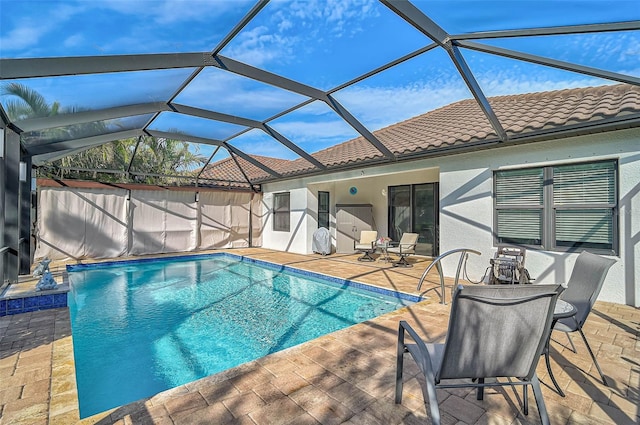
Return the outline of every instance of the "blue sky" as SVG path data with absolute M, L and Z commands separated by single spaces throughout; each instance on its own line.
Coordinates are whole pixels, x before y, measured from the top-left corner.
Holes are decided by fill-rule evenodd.
M 253 5 L 254 1 L 100 0 L 68 1 L 0 0 L 0 58 L 15 58 L 211 51 Z M 223 50 L 221 54 L 323 90 L 330 89 L 428 44 L 430 40 L 377 1 L 367 0 L 271 1 L 245 29 Z M 446 54 L 438 48 L 334 94 L 336 98 L 371 131 L 471 96 Z M 640 1 L 559 1 L 417 1 L 413 3 L 450 34 L 481 31 L 640 20 Z M 21 80 L 44 95 L 49 102 L 58 101 L 64 106 L 99 108 L 167 99 L 192 72 L 192 69 Z M 492 40 L 480 42 L 640 77 L 640 32 L 631 32 Z M 208 67 L 177 97 L 175 102 L 260 120 L 307 99 L 300 95 Z M 486 94 L 490 96 L 605 84 L 609 81 L 465 50 L 464 56 Z M 358 135 L 322 102 L 316 102 L 272 122 L 273 127 L 311 153 Z M 163 131 L 179 127 L 198 137 L 225 138 L 236 132 L 238 127 L 166 113 L 151 127 Z M 252 131 L 230 142 L 249 153 L 290 158 L 297 156 L 259 131 Z M 202 148 L 206 155 L 212 149 Z

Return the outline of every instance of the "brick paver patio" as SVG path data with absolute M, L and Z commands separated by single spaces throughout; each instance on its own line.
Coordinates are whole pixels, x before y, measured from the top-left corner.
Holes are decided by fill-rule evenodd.
M 441 340 L 446 332 L 449 310 L 438 302 L 435 275 L 427 289 L 428 300 L 263 358 L 83 420 L 79 419 L 73 358 L 73 348 L 68 309 L 57 309 L 0 317 L 0 425 L 17 424 L 349 424 L 377 425 L 429 423 L 415 366 L 407 360 L 403 404 L 395 405 L 393 401 L 397 321 L 407 319 L 426 340 Z M 552 424 L 636 424 L 640 422 L 640 310 L 629 306 L 598 302 L 585 326 L 585 330 L 611 386 L 603 386 L 580 338 L 573 338 L 578 352 L 574 353 L 568 348 L 564 334 L 554 334 L 551 350 L 554 374 L 567 395 L 563 399 L 551 388 L 543 360 L 537 368 Z M 412 293 L 427 262 L 419 262 L 412 268 L 393 268 L 384 263 L 358 263 L 355 256 L 307 256 L 257 249 L 245 249 L 234 253 Z M 471 389 L 456 389 L 437 393 L 444 424 L 518 424 L 539 422 L 532 393 L 528 417 L 521 414 L 522 394 L 509 389 L 487 390 L 483 401 L 477 401 Z

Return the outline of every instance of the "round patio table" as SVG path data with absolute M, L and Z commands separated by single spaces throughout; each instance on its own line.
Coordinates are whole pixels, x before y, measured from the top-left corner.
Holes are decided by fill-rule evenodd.
M 378 259 L 382 261 L 388 262 L 392 260 L 388 253 L 388 248 L 390 245 L 391 240 L 387 242 L 383 242 L 383 243 L 376 242 L 376 248 L 377 248 L 381 251 L 381 255 Z

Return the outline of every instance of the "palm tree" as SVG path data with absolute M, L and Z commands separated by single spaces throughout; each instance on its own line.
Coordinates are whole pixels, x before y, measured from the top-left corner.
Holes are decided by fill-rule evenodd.
M 127 167 L 131 163 L 133 169 L 140 173 L 160 176 L 196 174 L 189 171 L 203 165 L 206 159 L 195 150 L 186 142 L 177 140 L 144 136 L 137 149 L 138 139 L 134 138 L 118 140 L 88 149 L 52 162 L 40 171 L 47 175 L 60 178 L 69 174 L 68 170 L 75 170 L 75 177 L 83 179 L 99 180 L 107 182 L 121 181 L 126 178 Z M 59 102 L 48 103 L 41 94 L 19 83 L 9 83 L 2 86 L 0 95 L 13 97 L 5 103 L 8 116 L 13 121 L 19 121 L 31 118 L 53 116 L 60 114 L 78 112 L 78 107 L 62 108 Z M 30 144 L 43 140 L 58 141 L 101 134 L 105 133 L 109 127 L 118 125 L 117 119 L 108 123 L 103 121 L 87 123 L 23 134 L 23 142 Z M 172 180 L 165 177 L 148 177 L 144 179 L 147 183 L 164 184 Z M 100 170 L 122 170 L 122 174 L 100 173 Z
M 34 90 L 19 83 L 8 83 L 3 85 L 0 91 L 0 95 L 14 97 L 7 101 L 5 105 L 8 116 L 13 121 L 18 121 L 30 118 L 53 116 L 58 114 L 60 109 L 60 104 L 54 101 L 50 106 L 43 96 Z

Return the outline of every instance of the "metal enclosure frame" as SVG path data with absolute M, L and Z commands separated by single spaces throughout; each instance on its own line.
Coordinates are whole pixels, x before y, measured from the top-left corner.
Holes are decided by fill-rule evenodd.
M 224 56 L 219 53 L 268 5 L 269 0 L 258 0 L 248 12 L 212 50 L 206 52 L 13 59 L 0 59 L 0 82 L 34 78 L 191 68 L 195 69 L 166 100 L 12 121 L 0 104 L 0 200 L 0 282 L 17 279 L 18 271 L 25 274 L 29 270 L 30 210 L 30 191 L 32 166 L 41 166 L 66 156 L 120 139 L 138 137 L 138 146 L 144 137 L 167 138 L 216 146 L 215 151 L 193 179 L 196 186 L 203 183 L 202 172 L 221 148 L 226 150 L 244 177 L 244 189 L 259 191 L 261 184 L 286 179 L 414 159 L 415 155 L 398 156 L 387 147 L 334 96 L 336 92 L 434 49 L 443 49 L 497 135 L 496 143 L 528 142 L 605 130 L 640 126 L 640 116 L 634 114 L 622 120 L 588 122 L 555 131 L 538 130 L 511 140 L 464 58 L 464 51 L 474 51 L 632 85 L 640 87 L 640 78 L 633 76 L 489 45 L 480 41 L 501 38 L 523 38 L 536 36 L 582 34 L 640 30 L 640 21 L 474 32 L 462 34 L 450 34 L 408 0 L 379 0 L 392 12 L 425 36 L 425 46 L 328 90 L 322 90 Z M 262 121 L 176 103 L 176 99 L 202 71 L 209 67 L 240 76 L 303 96 L 305 100 Z M 380 153 L 379 158 L 330 167 L 273 128 L 271 122 L 315 101 L 322 102 Z M 297 154 L 312 166 L 290 175 L 283 175 L 258 159 L 234 147 L 228 142 L 253 129 L 257 129 Z M 81 138 L 25 144 L 22 137 L 25 132 L 45 131 L 54 128 L 103 120 L 131 117 L 145 114 L 153 115 L 144 125 L 133 129 Z M 171 112 L 193 117 L 244 126 L 242 130 L 223 140 L 185 135 L 180 133 L 154 131 L 149 128 L 162 112 Z M 257 181 L 251 179 L 243 164 L 257 167 L 269 175 Z M 137 146 L 127 167 L 121 170 L 89 170 L 133 176 L 132 164 L 137 152 Z M 213 186 L 227 187 L 232 180 L 222 178 L 204 183 Z M 26 163 L 26 181 L 19 182 L 20 162 Z M 437 149 L 418 154 L 423 157 L 441 154 Z M 171 176 L 177 179 L 189 178 L 184 176 Z

